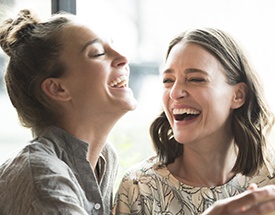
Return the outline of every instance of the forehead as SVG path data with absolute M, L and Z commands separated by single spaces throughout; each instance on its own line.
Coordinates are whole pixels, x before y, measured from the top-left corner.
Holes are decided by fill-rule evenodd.
M 63 63 L 68 66 L 71 66 L 71 64 L 81 60 L 83 58 L 82 55 L 81 51 L 85 45 L 88 41 L 94 40 L 97 38 L 97 34 L 94 32 L 89 28 L 83 25 L 76 24 L 72 23 L 74 24 L 65 25 L 61 32 L 60 42 L 62 47 L 60 55 L 60 58 Z
M 63 37 L 61 42 L 63 47 L 62 52 L 62 58 L 68 59 L 72 59 L 72 58 L 76 59 L 81 57 L 84 52 L 87 48 L 88 47 L 98 47 L 98 45 L 103 46 L 107 45 L 107 41 L 100 35 L 90 28 L 84 25 L 78 25 L 72 24 L 74 25 L 69 25 L 64 29 L 63 30 Z
M 64 28 L 62 33 L 63 35 L 62 42 L 66 50 L 71 49 L 79 49 L 83 50 L 86 44 L 92 41 L 96 40 L 98 44 L 102 44 L 103 46 L 107 44 L 111 44 L 112 42 L 111 38 L 106 37 L 98 31 L 91 27 L 86 25 L 80 24 L 70 24 Z
M 189 42 L 187 43 L 182 41 L 178 43 L 171 49 L 166 61 L 168 64 L 168 62 L 176 60 L 192 62 L 195 61 L 195 62 L 202 61 L 219 61 L 214 54 L 213 54 L 208 50 L 201 45 L 194 43 Z
M 169 54 L 167 58 L 167 59 L 172 58 L 176 57 L 175 56 L 179 57 L 184 55 L 185 56 L 189 55 L 198 57 L 203 58 L 209 57 L 210 58 L 215 57 L 210 51 L 203 46 L 199 44 L 191 42 L 190 42 L 181 41 L 174 45 Z
M 184 71 L 184 70 L 192 68 L 193 69 L 198 69 L 204 71 L 210 71 L 214 69 L 216 69 L 221 70 L 222 66 L 219 60 L 209 51 L 205 48 L 199 44 L 181 41 L 181 42 L 177 43 L 171 50 L 166 60 L 165 65 L 165 69 L 174 70 L 180 70 Z
M 66 26 L 65 26 L 62 32 L 63 36 L 64 43 L 71 43 L 69 42 L 76 43 L 81 43 L 81 42 L 85 43 L 85 40 L 90 39 L 94 39 L 98 37 L 98 35 L 90 28 L 84 25 L 75 24 L 71 24 Z

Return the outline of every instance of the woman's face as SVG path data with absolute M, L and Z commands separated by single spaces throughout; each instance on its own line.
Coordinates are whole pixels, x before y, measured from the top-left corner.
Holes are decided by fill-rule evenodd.
M 232 110 L 239 107 L 237 103 L 236 93 L 237 85 L 233 86 L 227 84 L 224 69 L 218 60 L 209 52 L 201 46 L 193 43 L 186 43 L 180 42 L 173 47 L 167 59 L 163 74 L 163 104 L 164 110 L 171 125 L 175 139 L 181 143 L 201 142 L 222 140 L 227 135 L 231 135 L 231 118 Z
M 103 116 L 107 118 L 113 116 L 125 113 L 136 108 L 136 101 L 131 90 L 128 86 L 129 74 L 129 67 L 127 58 L 121 54 L 114 48 L 112 43 L 101 37 L 87 27 L 78 25 L 66 26 L 66 31 L 63 36 L 63 40 L 65 45 L 61 59 L 64 64 L 65 62 L 66 69 L 64 77 L 62 77 L 63 83 L 69 91 L 71 96 L 70 102 L 75 111 L 78 111 L 82 113 L 88 118 L 88 116 Z

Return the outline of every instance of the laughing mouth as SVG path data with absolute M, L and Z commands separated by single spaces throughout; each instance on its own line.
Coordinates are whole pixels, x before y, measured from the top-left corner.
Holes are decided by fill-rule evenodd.
M 197 110 L 189 108 L 184 108 L 180 109 L 173 109 L 173 113 L 175 120 L 180 121 L 186 120 L 190 120 L 195 118 L 200 115 L 201 112 Z
M 128 77 L 126 76 L 121 76 L 115 79 L 116 80 L 111 81 L 109 85 L 114 88 L 123 88 L 127 87 Z

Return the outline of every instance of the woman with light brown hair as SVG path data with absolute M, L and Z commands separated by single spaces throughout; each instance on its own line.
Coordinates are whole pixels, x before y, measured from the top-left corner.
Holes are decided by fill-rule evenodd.
M 113 186 L 115 180 L 118 164 L 116 152 L 112 144 L 107 141 L 109 133 L 117 121 L 126 113 L 136 108 L 136 101 L 133 96 L 132 90 L 128 87 L 129 71 L 128 60 L 114 48 L 112 43 L 101 36 L 87 25 L 78 21 L 75 16 L 67 14 L 56 14 L 46 21 L 42 21 L 32 12 L 28 10 L 21 10 L 16 18 L 5 20 L 0 26 L 0 45 L 9 58 L 5 79 L 8 93 L 11 101 L 17 112 L 22 125 L 32 129 L 35 138 L 14 157 L 7 160 L 0 168 L 0 214 L 33 214 L 110 214 Z
M 227 33 L 221 30 L 212 28 L 201 28 L 188 30 L 180 34 L 172 40 L 169 46 L 162 75 L 163 85 L 162 100 L 163 112 L 155 119 L 150 128 L 150 132 L 156 153 L 155 157 L 146 160 L 129 171 L 123 178 L 116 197 L 116 204 L 115 209 L 117 214 L 184 214 L 193 215 L 197 214 L 212 215 L 239 214 L 264 214 L 275 210 L 275 171 L 274 154 L 268 142 L 268 135 L 274 123 L 274 116 L 265 101 L 262 86 L 245 53 L 232 37 Z

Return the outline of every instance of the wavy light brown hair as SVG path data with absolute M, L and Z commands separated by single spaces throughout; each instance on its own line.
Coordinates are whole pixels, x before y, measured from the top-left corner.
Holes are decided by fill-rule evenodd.
M 227 33 L 218 29 L 208 28 L 196 29 L 183 32 L 176 37 L 170 42 L 166 57 L 167 58 L 175 45 L 181 41 L 185 43 L 194 43 L 203 47 L 216 56 L 224 68 L 226 75 L 228 84 L 233 85 L 242 82 L 246 83 L 248 89 L 246 101 L 243 106 L 238 109 L 234 110 L 232 124 L 231 128 L 238 151 L 237 159 L 232 171 L 236 173 L 241 173 L 248 176 L 254 175 L 258 169 L 264 164 L 270 165 L 268 157 L 267 144 L 267 135 L 271 130 L 274 123 L 274 115 L 270 110 L 264 99 L 263 88 L 256 73 L 249 62 L 247 57 L 241 48 L 231 36 Z M 183 144 L 178 143 L 174 138 L 172 129 L 164 112 L 162 112 L 152 123 L 150 129 L 150 134 L 156 151 L 161 164 L 168 164 L 174 162 L 175 158 L 181 156 L 183 152 Z
M 41 22 L 37 15 L 31 11 L 26 9 L 20 11 L 17 17 L 13 19 L 11 18 L 4 20 L 0 26 L 0 44 L 4 52 L 10 57 L 5 75 L 5 82 L 10 99 L 18 114 L 21 124 L 26 127 L 31 128 L 35 134 L 38 134 L 56 121 L 56 111 L 47 97 L 43 92 L 41 88 L 41 83 L 46 79 L 50 77 L 61 77 L 64 73 L 65 69 L 65 65 L 61 62 L 60 57 L 63 48 L 62 37 L 64 26 L 71 24 L 72 15 L 66 14 L 59 14 L 53 15 L 47 22 Z

